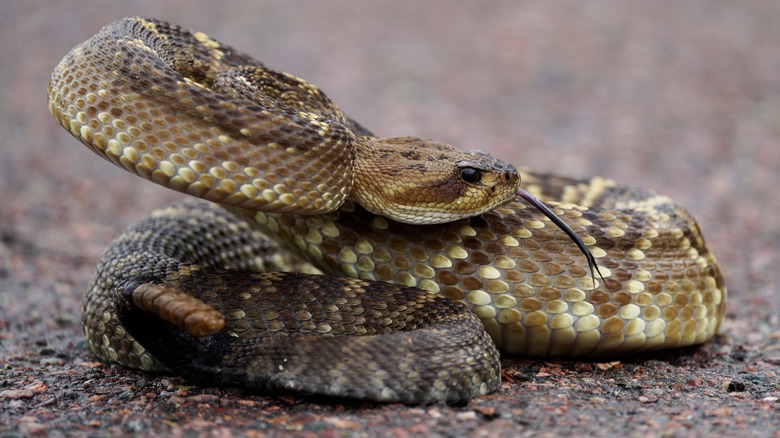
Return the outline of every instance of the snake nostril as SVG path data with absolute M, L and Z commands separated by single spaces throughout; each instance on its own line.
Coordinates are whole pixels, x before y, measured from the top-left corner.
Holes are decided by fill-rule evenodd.
M 511 182 L 512 178 L 512 174 L 509 172 L 503 172 L 502 175 L 502 180 L 504 183 L 508 183 Z

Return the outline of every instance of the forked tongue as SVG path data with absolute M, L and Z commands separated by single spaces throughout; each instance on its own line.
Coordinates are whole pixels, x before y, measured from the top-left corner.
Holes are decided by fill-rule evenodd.
M 589 249 L 578 235 L 557 215 L 541 201 L 523 189 L 518 188 L 516 194 L 521 197 L 534 207 L 541 212 L 563 231 L 568 235 L 586 257 L 588 261 L 589 268 L 594 285 L 595 285 L 595 273 L 598 273 L 600 278 L 606 283 L 599 269 L 596 261 Z

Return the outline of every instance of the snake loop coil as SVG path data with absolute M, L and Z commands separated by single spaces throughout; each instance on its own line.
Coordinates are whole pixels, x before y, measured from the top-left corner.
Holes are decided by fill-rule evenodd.
M 523 172 L 482 152 L 463 152 L 439 142 L 411 137 L 379 138 L 347 116 L 316 87 L 291 75 L 275 72 L 253 58 L 200 33 L 154 19 L 130 18 L 114 22 L 69 52 L 53 72 L 49 86 L 49 108 L 57 122 L 104 159 L 146 179 L 211 202 L 191 202 L 156 211 L 120 235 L 102 255 L 84 300 L 83 325 L 90 348 L 101 360 L 143 370 L 176 373 L 201 384 L 237 386 L 264 391 L 292 391 L 404 403 L 459 402 L 496 390 L 500 383 L 499 349 L 503 354 L 545 357 L 607 357 L 704 343 L 717 332 L 724 314 L 727 294 L 721 271 L 692 216 L 670 198 L 601 179 L 579 180 Z M 528 200 L 549 203 L 547 214 L 515 198 L 518 191 Z

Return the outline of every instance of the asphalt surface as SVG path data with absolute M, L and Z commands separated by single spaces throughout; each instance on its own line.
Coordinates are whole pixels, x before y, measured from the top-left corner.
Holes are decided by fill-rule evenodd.
M 0 3 L 0 236 L 0 436 L 53 435 L 139 435 L 458 436 L 617 436 L 780 436 L 780 303 L 778 296 L 780 253 L 780 195 L 780 3 L 772 0 L 651 2 L 592 1 L 380 2 L 246 2 L 69 1 L 10 1 Z M 702 347 L 607 363 L 505 359 L 504 383 L 498 392 L 462 406 L 413 407 L 366 404 L 292 396 L 266 396 L 235 390 L 195 387 L 178 378 L 143 374 L 97 363 L 87 349 L 80 327 L 80 299 L 97 257 L 116 234 L 148 212 L 182 198 L 108 165 L 73 139 L 53 121 L 46 107 L 46 85 L 50 72 L 65 53 L 111 20 L 130 15 L 153 16 L 194 28 L 320 86 L 347 113 L 382 136 L 414 135 L 438 139 L 465 149 L 482 149 L 521 167 L 578 177 L 600 175 L 667 194 L 683 202 L 698 217 L 708 242 L 723 265 L 729 290 L 728 312 L 719 337 Z

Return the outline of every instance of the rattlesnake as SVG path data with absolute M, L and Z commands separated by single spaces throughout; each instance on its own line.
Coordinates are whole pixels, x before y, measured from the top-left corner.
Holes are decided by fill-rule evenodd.
M 439 142 L 408 137 L 381 139 L 344 114 L 319 89 L 291 75 L 275 72 L 256 60 L 201 33 L 153 19 L 131 18 L 114 22 L 71 51 L 54 70 L 49 86 L 49 107 L 57 122 L 104 158 L 153 182 L 220 204 L 188 203 L 155 212 L 115 240 L 101 259 L 85 298 L 83 322 L 90 348 L 102 360 L 145 370 L 175 372 L 198 382 L 270 390 L 290 390 L 406 403 L 458 402 L 495 390 L 501 381 L 498 349 L 508 355 L 605 357 L 703 343 L 717 332 L 725 311 L 726 291 L 721 272 L 693 217 L 672 199 L 598 178 L 579 180 L 522 172 L 481 152 L 462 152 Z M 518 186 L 550 204 L 553 212 L 577 234 L 570 237 L 541 212 L 514 198 Z M 343 277 L 276 272 L 267 268 L 322 272 Z M 600 278 L 591 275 L 595 260 Z

